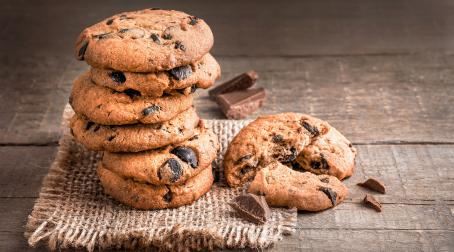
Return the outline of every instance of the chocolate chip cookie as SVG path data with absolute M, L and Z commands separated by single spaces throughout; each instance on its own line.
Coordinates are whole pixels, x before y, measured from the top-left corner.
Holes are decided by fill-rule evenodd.
M 135 181 L 157 185 L 163 185 L 168 184 L 178 185 L 182 184 L 188 179 L 196 175 L 209 166 L 214 161 L 219 147 L 217 137 L 212 131 L 207 129 L 202 126 L 193 137 L 188 140 L 178 144 L 172 144 L 158 149 L 133 153 L 116 153 L 104 152 L 102 162 L 104 167 L 125 178 L 129 178 Z
M 278 161 L 286 165 L 298 168 L 303 168 L 307 166 L 298 164 L 297 159 L 301 154 L 305 155 L 299 160 L 307 160 L 316 162 L 322 160 L 315 153 L 316 150 L 308 149 L 313 155 L 310 156 L 305 154 L 304 149 L 309 146 L 310 149 L 313 142 L 322 144 L 326 149 L 331 150 L 333 154 L 324 156 L 328 160 L 324 166 L 327 174 L 337 175 L 341 178 L 353 172 L 354 163 L 349 160 L 355 156 L 355 150 L 351 147 L 344 150 L 347 153 L 349 151 L 353 153 L 344 154 L 337 150 L 338 142 L 343 142 L 345 138 L 341 140 L 330 137 L 335 136 L 330 131 L 335 129 L 326 122 L 308 115 L 296 113 L 283 113 L 274 115 L 262 116 L 258 118 L 242 129 L 235 137 L 230 144 L 224 157 L 224 166 L 225 176 L 230 186 L 239 186 L 252 179 L 257 171 L 268 164 L 273 161 Z M 338 159 L 345 159 L 345 162 L 352 166 L 336 166 L 341 163 L 330 160 L 334 157 Z M 319 141 L 325 138 L 328 133 L 329 140 Z
M 75 80 L 70 98 L 70 103 L 72 107 L 77 114 L 85 116 L 88 120 L 99 124 L 110 125 L 118 125 L 140 123 L 138 122 L 147 124 L 168 121 L 187 109 L 192 106 L 193 96 L 176 93 L 157 98 L 142 97 L 140 93 L 136 92 L 120 92 L 101 86 L 95 84 L 91 81 L 88 72 L 81 75 Z
M 275 161 L 258 171 L 254 179 L 249 187 L 248 192 L 265 196 L 267 203 L 272 206 L 281 207 L 295 207 L 299 210 L 314 211 L 320 211 L 335 206 L 344 200 L 348 194 L 348 188 L 340 181 L 336 177 L 328 175 L 316 175 L 309 172 L 301 172 L 295 171 L 280 163 Z
M 76 114 L 71 120 L 70 125 L 72 131 L 75 139 L 89 149 L 98 151 L 121 152 L 135 152 L 152 149 L 164 146 L 169 144 L 182 142 L 192 137 L 196 132 L 196 127 L 199 122 L 199 118 L 194 108 L 190 107 L 189 109 L 183 112 L 166 122 L 153 124 L 137 124 L 117 126 L 102 125 L 91 122 Z
M 90 72 L 90 76 L 94 83 L 105 86 L 120 92 L 130 91 L 139 93 L 144 96 L 159 97 L 166 93 L 176 90 L 180 92 L 185 92 L 185 89 L 192 87 L 193 89 L 198 88 L 208 88 L 212 86 L 215 81 L 220 75 L 220 66 L 211 54 L 206 54 L 200 61 L 187 65 L 174 68 L 170 70 L 151 73 L 124 72 L 116 70 L 96 68 L 91 68 Z
M 186 183 L 181 185 L 155 185 L 143 182 L 139 182 L 129 178 L 126 178 L 106 168 L 100 163 L 97 170 L 102 185 L 105 193 L 122 203 L 140 209 L 158 209 L 173 208 L 193 203 L 203 195 L 210 190 L 213 183 L 213 176 L 210 166 L 199 174 L 186 181 Z
M 141 11 L 126 12 L 115 15 L 85 29 L 79 36 L 76 42 L 75 54 L 78 60 L 84 60 L 93 67 L 133 72 L 153 72 L 167 70 L 186 65 L 199 60 L 210 50 L 213 44 L 213 35 L 208 25 L 201 19 L 179 11 L 169 10 L 146 9 Z

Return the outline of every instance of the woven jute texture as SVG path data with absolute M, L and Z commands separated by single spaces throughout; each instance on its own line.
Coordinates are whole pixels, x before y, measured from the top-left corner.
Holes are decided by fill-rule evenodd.
M 121 204 L 104 194 L 96 174 L 96 166 L 100 156 L 97 152 L 89 151 L 74 141 L 66 125 L 73 112 L 67 105 L 63 117 L 63 133 L 56 158 L 44 180 L 39 197 L 27 222 L 25 234 L 31 247 L 46 243 L 51 249 L 68 248 L 84 248 L 90 251 L 101 248 L 118 248 L 137 249 L 141 248 L 178 251 L 224 248 L 267 248 L 286 235 L 295 231 L 297 215 L 295 210 L 273 208 L 271 218 L 265 225 L 256 225 L 239 218 L 227 203 L 245 190 L 244 188 L 234 189 L 227 187 L 223 182 L 221 158 L 230 140 L 247 122 L 226 120 L 206 120 L 206 124 L 218 135 L 221 146 L 216 168 L 221 178 L 220 182 L 215 184 L 210 191 L 193 204 L 173 209 L 145 211 L 135 209 Z

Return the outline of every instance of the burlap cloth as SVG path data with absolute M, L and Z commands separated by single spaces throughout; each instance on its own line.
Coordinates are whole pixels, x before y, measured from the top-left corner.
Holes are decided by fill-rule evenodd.
M 265 248 L 282 239 L 283 235 L 292 233 L 296 227 L 297 212 L 292 210 L 273 208 L 271 218 L 265 225 L 255 225 L 238 217 L 227 203 L 245 189 L 234 189 L 224 186 L 222 173 L 221 158 L 229 142 L 236 133 L 245 125 L 246 121 L 220 120 L 206 120 L 207 125 L 219 136 L 221 150 L 217 159 L 217 168 L 221 177 L 221 182 L 214 185 L 210 191 L 193 204 L 173 209 L 148 211 L 138 210 L 122 205 L 103 193 L 95 170 L 99 157 L 99 153 L 87 150 L 75 142 L 69 132 L 67 124 L 74 111 L 67 105 L 63 117 L 63 134 L 60 140 L 57 156 L 44 180 L 38 199 L 28 220 L 25 233 L 31 247 L 46 243 L 51 249 L 68 248 L 84 248 L 90 251 L 100 248 L 127 248 L 131 249 L 148 248 L 177 251 L 196 249 L 194 250 L 221 248 Z

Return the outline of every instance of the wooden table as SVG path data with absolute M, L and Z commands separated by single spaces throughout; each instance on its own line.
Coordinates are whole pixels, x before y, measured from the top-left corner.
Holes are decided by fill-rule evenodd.
M 419 250 L 454 251 L 454 54 L 454 5 L 452 1 L 386 1 L 363 0 L 349 1 L 234 1 L 207 1 L 200 2 L 156 1 L 153 6 L 183 10 L 206 19 L 215 33 L 214 54 L 222 66 L 224 80 L 250 69 L 256 69 L 260 75 L 259 84 L 267 88 L 269 95 L 266 105 L 254 115 L 287 111 L 305 112 L 327 120 L 347 136 L 358 147 L 357 170 L 353 177 L 346 180 L 351 192 L 346 202 L 333 209 L 314 214 L 300 213 L 297 233 L 276 244 L 275 251 L 315 250 L 336 251 L 345 250 L 358 251 Z M 60 116 L 71 88 L 71 81 L 88 67 L 72 57 L 74 39 L 82 28 L 112 14 L 122 11 L 151 7 L 151 3 L 144 1 L 126 4 L 119 1 L 33 1 L 9 0 L 1 1 L 0 16 L 0 112 L 0 251 L 39 251 L 44 249 L 29 249 L 23 236 L 23 227 L 38 194 L 42 179 L 54 157 L 58 146 Z M 360 205 L 365 192 L 354 184 L 370 176 L 379 177 L 386 183 L 389 193 L 378 197 L 384 205 L 384 212 L 377 213 Z M 215 104 L 207 98 L 206 91 L 200 91 L 195 103 L 202 118 L 223 118 Z

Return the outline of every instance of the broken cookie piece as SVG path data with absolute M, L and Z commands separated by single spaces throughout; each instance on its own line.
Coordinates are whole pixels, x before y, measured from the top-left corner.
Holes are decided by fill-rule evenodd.
M 259 88 L 255 89 L 250 89 L 241 91 L 237 91 L 223 94 L 217 96 L 216 100 L 221 110 L 227 118 L 232 119 L 242 119 L 246 117 L 254 112 L 262 106 L 264 102 L 266 97 L 266 93 L 264 88 Z
M 241 195 L 232 200 L 229 204 L 241 217 L 257 224 L 263 224 L 269 219 L 270 215 L 270 210 L 264 196 L 247 193 L 248 194 Z
M 283 207 L 295 207 L 299 210 L 314 211 L 321 211 L 336 206 L 346 198 L 348 194 L 348 189 L 340 180 L 333 176 L 327 175 L 316 175 L 309 172 L 301 172 L 295 171 L 284 165 L 278 162 L 272 162 L 267 166 L 258 171 L 248 190 L 249 193 L 260 194 L 264 195 L 267 202 L 270 206 Z

